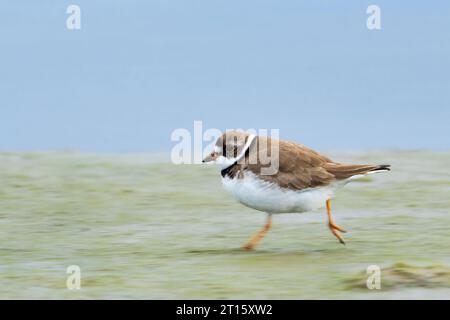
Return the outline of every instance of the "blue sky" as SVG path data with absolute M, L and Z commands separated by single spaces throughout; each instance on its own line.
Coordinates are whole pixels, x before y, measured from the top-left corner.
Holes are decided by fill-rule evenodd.
M 174 144 L 169 137 L 175 128 L 193 129 L 193 120 L 202 120 L 205 128 L 278 128 L 282 138 L 298 141 L 319 150 L 401 148 L 450 149 L 450 1 L 434 1 L 432 6 L 423 1 L 402 1 L 238 0 L 60 1 L 2 1 L 0 7 L 0 150 L 39 150 L 72 149 L 93 152 L 128 152 L 169 151 Z M 371 4 L 380 5 L 382 30 L 370 32 L 366 27 L 366 7 Z M 71 3 L 81 7 L 81 30 L 69 31 L 66 27 L 66 8 Z

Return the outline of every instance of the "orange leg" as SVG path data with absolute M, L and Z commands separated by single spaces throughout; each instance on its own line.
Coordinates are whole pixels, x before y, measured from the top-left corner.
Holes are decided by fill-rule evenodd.
M 262 230 L 260 230 L 257 234 L 253 236 L 250 240 L 244 247 L 245 250 L 253 250 L 256 245 L 260 242 L 271 228 L 272 226 L 272 215 L 270 214 L 269 213 L 267 221 L 265 225 Z
M 328 225 L 331 231 L 339 241 L 341 243 L 345 245 L 345 243 L 342 237 L 339 232 L 339 231 L 345 233 L 346 231 L 341 227 L 335 224 L 334 224 L 331 212 L 331 201 L 329 198 L 326 202 L 327 211 L 328 217 Z

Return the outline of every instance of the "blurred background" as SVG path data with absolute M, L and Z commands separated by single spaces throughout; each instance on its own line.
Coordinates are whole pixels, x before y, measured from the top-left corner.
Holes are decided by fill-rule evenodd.
M 0 261 L 0 298 L 338 298 L 450 298 L 450 215 L 450 143 L 450 2 L 441 0 L 430 4 L 407 1 L 217 1 L 83 1 L 27 1 L 0 3 Z M 394 171 L 355 183 L 340 192 L 335 205 L 335 220 L 349 230 L 347 247 L 340 246 L 326 228 L 324 211 L 275 217 L 275 227 L 257 251 L 249 254 L 238 249 L 264 223 L 264 215 L 237 204 L 220 187 L 220 176 L 214 168 L 189 165 L 174 166 L 167 157 L 174 143 L 169 137 L 177 127 L 192 130 L 195 119 L 203 121 L 204 128 L 279 128 L 281 138 L 300 142 L 343 162 L 392 163 Z M 370 291 L 365 286 L 367 266 L 374 264 L 382 268 L 382 290 Z M 82 274 L 82 290 L 71 291 L 66 288 L 66 267 L 79 264 Z M 69 30 L 66 25 L 68 5 L 75 4 L 81 8 L 81 30 Z M 381 8 L 381 30 L 367 29 L 367 6 L 374 4 Z
M 75 1 L 81 10 L 81 30 L 66 29 L 66 9 L 73 1 L 11 1 L 1 4 L 0 28 L 2 57 L 0 77 L 1 103 L 0 132 L 0 148 L 4 150 L 25 150 L 72 149 L 97 152 L 131 152 L 166 151 L 171 149 L 170 133 L 176 128 L 192 128 L 193 120 L 202 120 L 207 128 L 279 128 L 283 138 L 296 140 L 320 149 L 421 148 L 445 150 L 449 149 L 450 85 L 449 75 L 450 57 L 450 6 L 447 1 L 435 1 L 432 6 L 425 3 L 406 1 L 377 1 L 381 11 L 381 30 L 368 30 L 366 26 L 368 1 L 282 1 L 163 1 Z

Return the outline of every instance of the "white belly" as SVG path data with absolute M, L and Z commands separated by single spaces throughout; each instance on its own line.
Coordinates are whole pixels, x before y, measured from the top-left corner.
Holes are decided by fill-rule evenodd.
M 258 178 L 252 173 L 247 171 L 241 179 L 237 178 L 231 179 L 227 177 L 223 178 L 222 181 L 225 189 L 231 193 L 238 201 L 247 206 L 258 210 L 270 213 L 296 213 L 314 210 L 325 206 L 327 200 L 333 196 L 334 187 L 332 186 L 313 188 L 297 191 L 286 189 L 282 189 L 275 184 L 264 181 Z

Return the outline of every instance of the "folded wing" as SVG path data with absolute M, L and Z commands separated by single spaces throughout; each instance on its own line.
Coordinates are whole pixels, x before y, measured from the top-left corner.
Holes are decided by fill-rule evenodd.
M 299 190 L 329 185 L 334 181 L 345 180 L 353 176 L 366 174 L 375 171 L 385 171 L 389 170 L 389 165 L 354 165 L 335 163 L 330 159 L 302 145 L 284 141 L 278 141 L 279 152 L 274 153 L 274 156 L 279 155 L 279 167 L 277 173 L 270 175 L 261 175 L 261 169 L 270 165 L 264 165 L 259 162 L 256 164 L 246 164 L 245 168 L 256 174 L 265 181 L 278 184 L 280 187 L 295 190 Z M 258 137 L 258 150 L 259 154 L 264 154 L 271 158 L 271 146 L 274 140 L 263 137 Z M 256 152 L 256 148 L 252 148 L 250 152 Z

